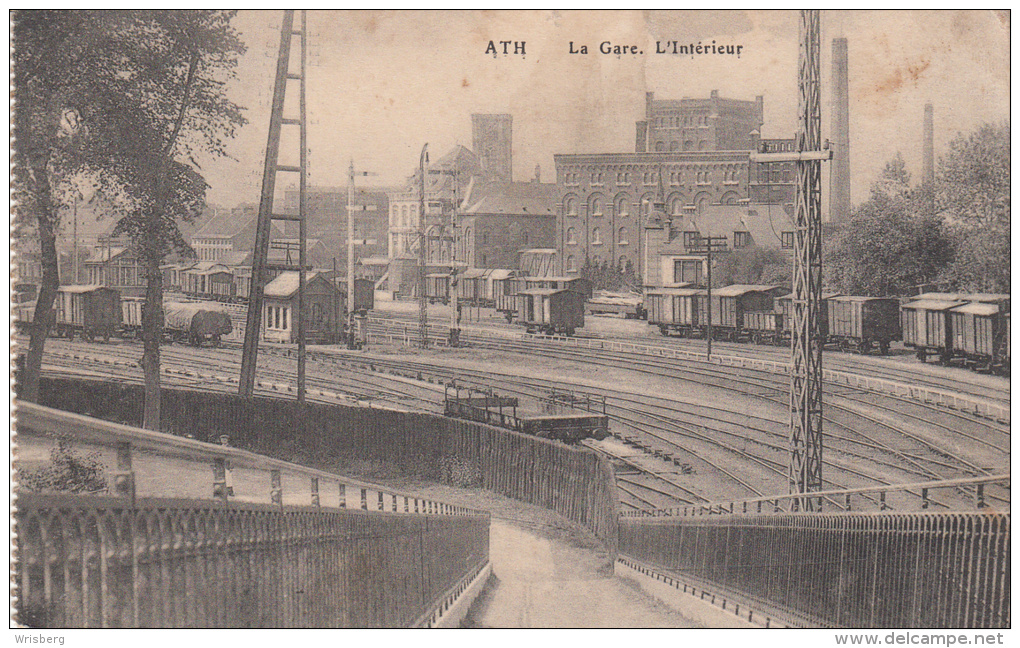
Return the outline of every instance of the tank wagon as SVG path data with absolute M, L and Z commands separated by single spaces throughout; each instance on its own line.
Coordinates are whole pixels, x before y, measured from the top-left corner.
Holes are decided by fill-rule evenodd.
M 227 313 L 208 303 L 181 303 L 169 302 L 164 304 L 164 338 L 168 341 L 200 346 L 207 342 L 213 346 L 219 346 L 221 337 L 230 334 L 232 330 L 231 319 Z
M 78 333 L 89 342 L 101 336 L 105 341 L 119 332 L 122 322 L 122 314 L 119 291 L 99 285 L 69 285 L 60 287 L 55 300 L 56 322 L 55 333 L 57 337 L 65 337 L 70 340 Z
M 560 334 L 572 336 L 576 329 L 583 328 L 584 321 L 585 298 L 582 293 L 567 289 L 538 288 L 522 290 L 519 294 L 520 309 L 518 313 L 518 319 L 526 328 L 529 333 L 544 333 L 550 335 Z

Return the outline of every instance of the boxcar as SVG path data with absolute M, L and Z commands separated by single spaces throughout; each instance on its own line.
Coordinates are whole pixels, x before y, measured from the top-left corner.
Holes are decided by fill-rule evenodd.
M 356 278 L 354 282 L 354 312 L 363 313 L 374 309 L 375 283 L 372 279 L 364 278 Z
M 483 291 L 480 296 L 481 305 L 493 307 L 497 304 L 498 289 L 502 286 L 504 281 L 515 276 L 515 271 L 507 269 L 492 269 L 487 271 L 483 281 Z
M 1008 343 L 1004 344 L 1003 339 L 1008 333 L 1006 329 L 1008 322 L 1007 313 L 1003 313 L 999 304 L 993 303 L 971 302 L 954 308 L 949 311 L 952 336 L 952 351 L 954 356 L 963 358 L 966 365 L 981 370 L 992 371 L 1002 366 L 1002 354 Z
M 775 303 L 776 306 L 775 311 L 783 315 L 783 338 L 788 341 L 791 337 L 791 327 L 794 315 L 793 310 L 793 292 L 776 298 Z M 828 308 L 827 304 L 829 299 L 841 295 L 835 292 L 823 292 L 821 296 L 822 303 L 818 315 L 820 334 L 823 340 L 827 340 L 829 335 Z
M 445 304 L 449 303 L 450 291 L 450 275 L 446 273 L 435 273 L 426 275 L 425 288 L 425 296 L 429 303 L 441 303 Z
M 511 322 L 518 311 L 518 294 L 523 289 L 524 279 L 516 276 L 513 272 L 509 276 L 493 279 L 492 283 L 493 289 L 493 295 L 495 310 L 503 314 L 506 318 L 508 323 Z
M 519 321 L 526 326 L 528 333 L 540 332 L 551 335 L 558 334 L 573 335 L 576 329 L 584 327 L 584 310 L 585 298 L 583 294 L 570 290 L 560 290 L 544 288 L 520 291 L 520 304 Z
M 763 285 L 746 285 L 736 284 L 712 290 L 711 301 L 711 323 L 713 327 L 713 336 L 736 341 L 743 339 L 746 335 L 744 328 L 744 313 L 751 311 L 770 311 L 774 309 L 774 299 L 786 290 L 780 287 Z M 695 301 L 699 303 L 697 311 L 707 313 L 708 294 L 707 290 L 695 297 Z
M 461 273 L 457 277 L 457 285 L 455 291 L 458 299 L 475 306 L 479 305 L 484 296 L 485 290 L 485 280 L 488 270 L 475 268 L 470 268 Z
M 107 340 L 119 330 L 122 322 L 122 312 L 119 293 L 114 289 L 96 285 L 72 285 L 60 287 L 55 301 L 56 317 L 56 336 L 71 339 L 79 332 L 85 339 L 91 341 L 97 337 Z
M 593 286 L 590 280 L 580 277 L 552 276 L 546 277 L 525 277 L 523 290 L 540 289 L 569 290 L 583 294 L 586 300 L 591 298 L 593 294 Z
M 703 318 L 698 308 L 703 305 L 703 300 L 696 299 L 706 291 L 692 288 L 664 288 L 646 292 L 645 307 L 648 313 L 648 323 L 659 327 L 660 333 L 665 336 L 674 334 L 683 337 L 692 337 L 698 334 Z
M 887 355 L 891 341 L 902 339 L 898 300 L 890 298 L 881 298 L 857 296 L 837 296 L 826 299 L 828 316 L 828 342 L 836 343 L 844 350 L 855 350 L 861 353 L 866 353 L 874 347 L 878 348 L 880 354 Z
M 234 302 L 237 300 L 235 279 L 232 272 L 223 270 L 211 271 L 207 274 L 207 287 L 210 297 L 218 301 L 229 302 Z
M 234 273 L 235 291 L 235 295 L 238 301 L 246 303 L 249 300 L 251 280 L 251 267 L 236 267 Z
M 142 306 L 146 299 L 142 297 L 121 297 L 122 317 L 122 335 L 127 336 L 140 337 L 142 326 Z
M 779 345 L 783 343 L 785 330 L 784 325 L 784 313 L 772 311 L 746 311 L 744 315 L 744 327 L 752 342 L 756 344 L 768 344 Z
M 939 354 L 941 364 L 948 364 L 952 354 L 952 323 L 948 315 L 950 310 L 967 302 L 929 299 L 914 299 L 900 305 L 900 313 L 902 333 L 904 345 L 915 349 L 918 358 L 924 363 L 929 353 Z

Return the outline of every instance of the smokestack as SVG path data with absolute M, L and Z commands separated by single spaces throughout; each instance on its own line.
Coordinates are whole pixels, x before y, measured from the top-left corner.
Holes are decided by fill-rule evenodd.
M 923 165 L 922 184 L 927 185 L 930 187 L 934 185 L 934 154 L 933 131 L 933 106 L 930 102 L 925 104 L 924 109 L 923 136 Z
M 832 42 L 832 128 L 834 147 L 830 176 L 830 207 L 829 222 L 836 223 L 844 222 L 849 216 L 851 206 L 850 183 L 848 69 L 848 43 L 846 38 L 835 38 Z

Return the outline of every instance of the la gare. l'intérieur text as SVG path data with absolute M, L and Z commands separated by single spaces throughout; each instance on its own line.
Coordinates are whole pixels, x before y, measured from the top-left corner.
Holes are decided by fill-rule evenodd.
M 695 56 L 728 55 L 740 57 L 744 46 L 735 44 L 720 44 L 713 39 L 709 44 L 701 41 L 683 44 L 676 40 L 656 41 L 654 54 Z M 614 42 L 606 40 L 591 49 L 591 53 L 620 56 L 629 55 L 644 55 L 644 50 L 638 45 L 612 43 Z M 508 41 L 489 41 L 484 54 L 496 56 L 500 54 L 526 56 L 526 41 Z M 589 45 L 570 41 L 568 45 L 568 54 L 589 55 Z

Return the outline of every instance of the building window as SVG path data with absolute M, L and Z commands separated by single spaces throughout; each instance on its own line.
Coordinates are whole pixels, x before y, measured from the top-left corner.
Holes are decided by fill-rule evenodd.
M 567 215 L 577 215 L 577 203 L 576 198 L 571 196 L 566 199 L 565 208 Z
M 566 262 L 566 270 L 569 272 L 576 272 L 577 268 L 576 267 L 576 258 L 572 255 L 568 255 Z
M 675 141 L 671 141 L 669 147 L 670 152 L 677 152 L 679 149 L 679 142 Z
M 662 141 L 657 141 L 655 145 L 655 148 L 656 152 L 664 152 L 665 150 L 665 143 Z
M 782 180 L 785 184 L 786 183 L 790 182 L 791 175 L 790 170 L 789 168 L 784 168 L 782 171 Z
M 597 227 L 592 230 L 592 242 L 591 240 L 592 245 L 601 245 L 602 243 L 601 238 L 601 234 L 600 229 Z
M 618 231 L 618 245 L 629 245 L 628 235 L 628 231 L 626 227 L 620 227 Z
M 618 260 L 619 268 L 622 270 L 626 270 L 629 261 L 626 255 L 621 255 Z
M 601 198 L 595 198 L 592 202 L 592 216 L 599 217 L 603 216 L 603 204 Z
M 784 249 L 792 249 L 794 246 L 794 231 L 785 231 L 781 233 L 781 247 Z
M 566 243 L 572 245 L 577 245 L 576 235 L 576 231 L 574 227 L 569 227 L 566 232 Z
M 616 204 L 616 211 L 617 215 L 622 216 L 629 216 L 629 201 L 626 196 L 622 196 L 617 199 Z
M 751 242 L 751 236 L 749 232 L 743 231 L 734 231 L 734 249 L 744 248 L 750 246 Z
M 524 246 L 525 245 L 529 245 L 530 241 L 530 236 L 528 231 L 524 230 L 522 237 Z
M 675 216 L 681 215 L 682 211 L 682 207 L 683 203 L 681 197 L 674 197 L 670 203 L 670 213 Z
M 693 150 L 694 145 L 692 140 L 685 140 L 683 145 L 683 149 L 687 151 Z
M 483 246 L 488 245 L 489 240 L 488 233 L 487 231 L 486 231 L 482 233 L 482 244 Z
M 483 253 L 481 256 L 481 267 L 487 267 L 487 255 Z
M 700 246 L 700 232 L 694 231 L 685 231 L 683 234 L 684 247 L 688 249 L 696 248 Z
M 701 260 L 679 259 L 674 261 L 674 283 L 687 283 L 702 284 L 702 269 L 703 265 Z

